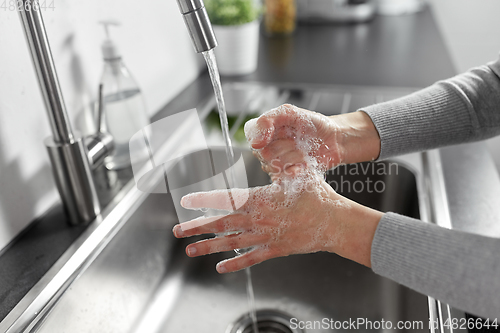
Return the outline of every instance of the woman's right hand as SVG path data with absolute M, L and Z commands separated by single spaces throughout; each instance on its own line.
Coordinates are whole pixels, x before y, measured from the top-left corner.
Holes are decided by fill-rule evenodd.
M 187 246 L 186 253 L 192 257 L 243 248 L 254 247 L 252 251 L 219 263 L 216 270 L 220 273 L 233 272 L 273 258 L 302 253 L 312 253 L 320 251 L 328 251 L 370 267 L 371 263 L 371 247 L 377 226 L 383 214 L 354 202 L 338 194 L 319 176 L 306 170 L 301 175 L 300 181 L 290 184 L 276 182 L 270 185 L 246 189 L 232 189 L 231 192 L 223 190 L 193 193 L 183 197 L 181 204 L 186 209 L 204 209 L 231 210 L 235 202 L 239 202 L 237 210 L 228 215 L 199 218 L 176 225 L 173 230 L 175 237 L 181 238 L 215 233 L 220 236 L 202 240 Z
M 289 173 L 294 174 L 298 168 L 310 166 L 325 171 L 337 165 L 377 159 L 380 152 L 380 141 L 378 133 L 369 116 L 363 112 L 357 112 L 328 117 L 324 115 L 286 104 L 262 114 L 259 118 L 250 120 L 245 126 L 245 133 L 249 142 L 254 150 L 254 154 L 258 157 L 262 164 L 262 168 L 274 179 Z

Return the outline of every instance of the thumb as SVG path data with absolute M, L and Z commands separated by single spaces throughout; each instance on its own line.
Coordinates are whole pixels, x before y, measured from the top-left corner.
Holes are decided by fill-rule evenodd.
M 252 119 L 245 123 L 244 129 L 245 135 L 248 141 L 254 149 L 260 149 L 264 147 L 269 144 L 272 138 L 274 131 L 274 125 L 272 119 L 266 117 L 262 117 Z

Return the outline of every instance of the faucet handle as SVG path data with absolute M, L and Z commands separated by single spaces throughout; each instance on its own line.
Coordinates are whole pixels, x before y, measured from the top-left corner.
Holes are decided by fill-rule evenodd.
M 98 92 L 97 109 L 97 113 L 96 118 L 97 124 L 96 122 L 97 133 L 102 133 L 106 130 L 105 129 L 103 121 L 103 85 L 104 84 L 100 83 Z
M 102 82 L 99 87 L 97 106 L 96 125 L 97 130 L 95 134 L 90 136 L 86 138 L 86 142 L 89 162 L 93 170 L 103 163 L 105 157 L 109 156 L 114 150 L 114 142 L 113 138 L 111 134 L 105 130 L 105 126 L 103 114 L 104 110 L 103 99 L 103 86 Z

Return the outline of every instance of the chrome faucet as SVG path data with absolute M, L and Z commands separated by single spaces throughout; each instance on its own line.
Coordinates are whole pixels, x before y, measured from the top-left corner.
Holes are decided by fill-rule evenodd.
M 60 87 L 39 5 L 37 0 L 19 0 L 21 5 L 19 11 L 25 34 L 29 47 L 47 112 L 52 132 L 52 136 L 45 140 L 58 190 L 71 224 L 76 225 L 82 224 L 92 221 L 99 215 L 101 210 L 92 174 L 92 168 L 100 164 L 103 160 L 113 149 L 113 141 L 111 136 L 101 130 L 102 120 L 102 91 L 100 91 L 97 133 L 89 138 L 84 138 L 72 129 Z M 206 10 L 202 0 L 177 0 L 180 9 L 197 53 L 209 51 L 218 45 Z
M 177 0 L 178 5 L 187 27 L 194 46 L 197 53 L 207 52 L 217 46 L 217 42 L 206 9 L 202 0 Z
M 88 146 L 80 135 L 72 129 L 60 87 L 41 13 L 39 5 L 37 0 L 20 0 L 20 16 L 29 47 L 47 112 L 52 132 L 52 137 L 47 138 L 45 142 L 53 168 L 53 172 L 58 190 L 71 224 L 76 225 L 86 223 L 96 218 L 100 212 L 100 206 L 92 175 L 92 168 L 98 165 L 113 149 L 113 142 L 110 135 L 101 131 L 102 103 L 102 92 L 100 92 L 100 99 L 98 132 L 90 138 L 87 138 Z

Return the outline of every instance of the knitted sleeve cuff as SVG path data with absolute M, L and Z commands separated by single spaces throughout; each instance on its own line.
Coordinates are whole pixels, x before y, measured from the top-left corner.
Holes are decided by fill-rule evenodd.
M 487 316 L 491 318 L 498 317 L 500 312 L 500 298 L 493 296 L 500 294 L 500 261 L 497 256 L 500 251 L 500 239 L 487 237 L 439 227 L 435 225 L 393 213 L 387 213 L 381 219 L 374 237 L 371 250 L 371 261 L 373 272 L 386 277 L 415 290 L 425 295 L 429 295 L 453 306 L 477 315 Z
M 445 82 L 440 82 L 432 86 L 407 96 L 394 100 L 366 107 L 360 110 L 368 114 L 375 126 L 381 138 L 381 149 L 379 160 L 403 154 L 435 148 L 447 145 L 465 142 L 469 140 L 474 130 L 474 113 L 466 99 L 466 97 L 457 92 L 451 83 Z

